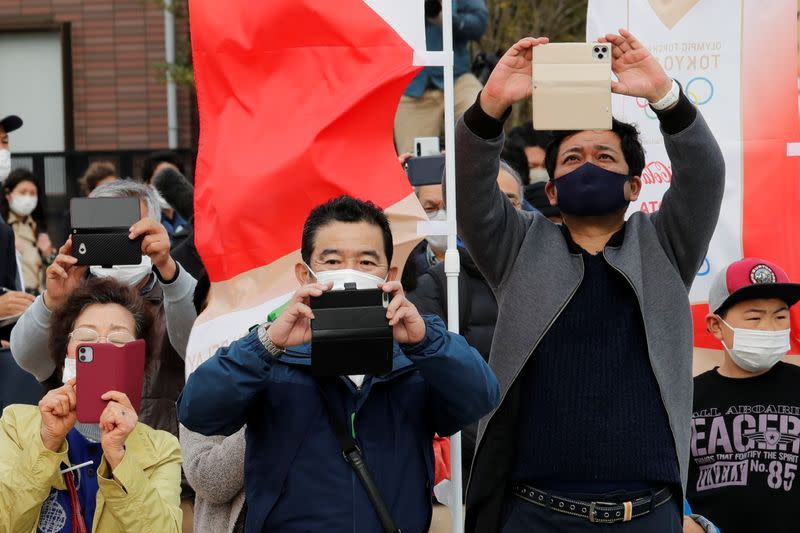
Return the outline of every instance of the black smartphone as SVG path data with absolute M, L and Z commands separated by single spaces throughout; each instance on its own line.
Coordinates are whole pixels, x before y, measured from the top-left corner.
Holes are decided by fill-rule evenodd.
M 319 376 L 330 376 L 363 374 L 378 375 L 387 373 L 392 370 L 393 342 L 392 330 L 385 315 L 389 300 L 389 295 L 379 289 L 347 289 L 327 292 L 318 297 L 310 299 L 315 318 L 311 323 L 312 333 L 311 364 L 312 374 Z
M 139 199 L 134 198 L 73 198 L 70 202 L 70 215 L 72 242 L 72 255 L 78 259 L 77 265 L 97 265 L 108 267 L 115 265 L 137 265 L 142 261 L 141 246 L 141 239 L 132 240 L 128 238 L 129 228 L 141 218 Z
M 437 155 L 432 155 L 409 158 L 406 163 L 406 171 L 410 182 L 412 186 L 436 185 L 441 183 L 443 178 L 445 166 L 445 157 L 442 153 Z

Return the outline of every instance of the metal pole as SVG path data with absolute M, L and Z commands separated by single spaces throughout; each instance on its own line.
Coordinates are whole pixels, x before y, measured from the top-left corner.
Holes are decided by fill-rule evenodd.
M 168 68 L 166 72 L 167 88 L 167 108 L 168 130 L 168 145 L 170 149 L 176 149 L 178 145 L 177 93 L 177 89 L 173 78 Z M 172 0 L 164 0 L 164 28 L 165 50 L 165 61 L 168 66 L 174 65 L 176 57 L 175 48 L 175 25 L 174 16 L 171 10 Z
M 459 333 L 459 306 L 458 279 L 460 268 L 459 253 L 457 249 L 455 149 L 454 138 L 454 75 L 453 58 L 452 0 L 442 0 L 443 53 L 451 59 L 444 65 L 444 113 L 446 161 L 446 190 L 448 247 L 445 256 L 445 270 L 447 282 L 448 328 L 453 333 Z M 461 434 L 457 433 L 451 437 L 451 477 L 452 491 L 451 512 L 453 523 L 452 533 L 462 533 L 464 524 L 463 512 Z

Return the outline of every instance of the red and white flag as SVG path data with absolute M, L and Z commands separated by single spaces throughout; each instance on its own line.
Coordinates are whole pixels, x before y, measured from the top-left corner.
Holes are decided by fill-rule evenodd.
M 370 200 L 388 212 L 395 240 L 395 264 L 401 267 L 417 240 L 417 222 L 426 218 L 394 153 L 393 120 L 403 90 L 425 60 L 423 2 L 399 2 L 395 0 L 273 0 L 262 2 L 243 0 L 190 0 L 190 22 L 200 122 L 199 150 L 195 175 L 195 240 L 212 282 L 209 306 L 195 324 L 187 350 L 186 367 L 187 375 L 219 348 L 231 343 L 285 302 L 297 285 L 292 268 L 299 261 L 302 223 L 313 207 L 342 194 Z

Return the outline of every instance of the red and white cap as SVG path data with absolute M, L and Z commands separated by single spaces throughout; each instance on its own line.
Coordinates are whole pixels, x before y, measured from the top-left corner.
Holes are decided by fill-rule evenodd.
M 729 265 L 718 274 L 713 283 L 709 295 L 709 308 L 714 313 L 719 313 L 742 301 L 755 299 L 770 298 L 776 298 L 785 301 L 789 307 L 800 301 L 800 284 L 790 282 L 787 274 L 781 267 L 772 262 L 757 258 L 745 258 Z

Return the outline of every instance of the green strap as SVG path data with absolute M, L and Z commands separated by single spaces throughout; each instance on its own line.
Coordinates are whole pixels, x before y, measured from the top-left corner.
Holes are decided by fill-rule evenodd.
M 354 411 L 351 415 L 351 424 L 352 438 L 356 440 L 355 421 L 356 414 Z

